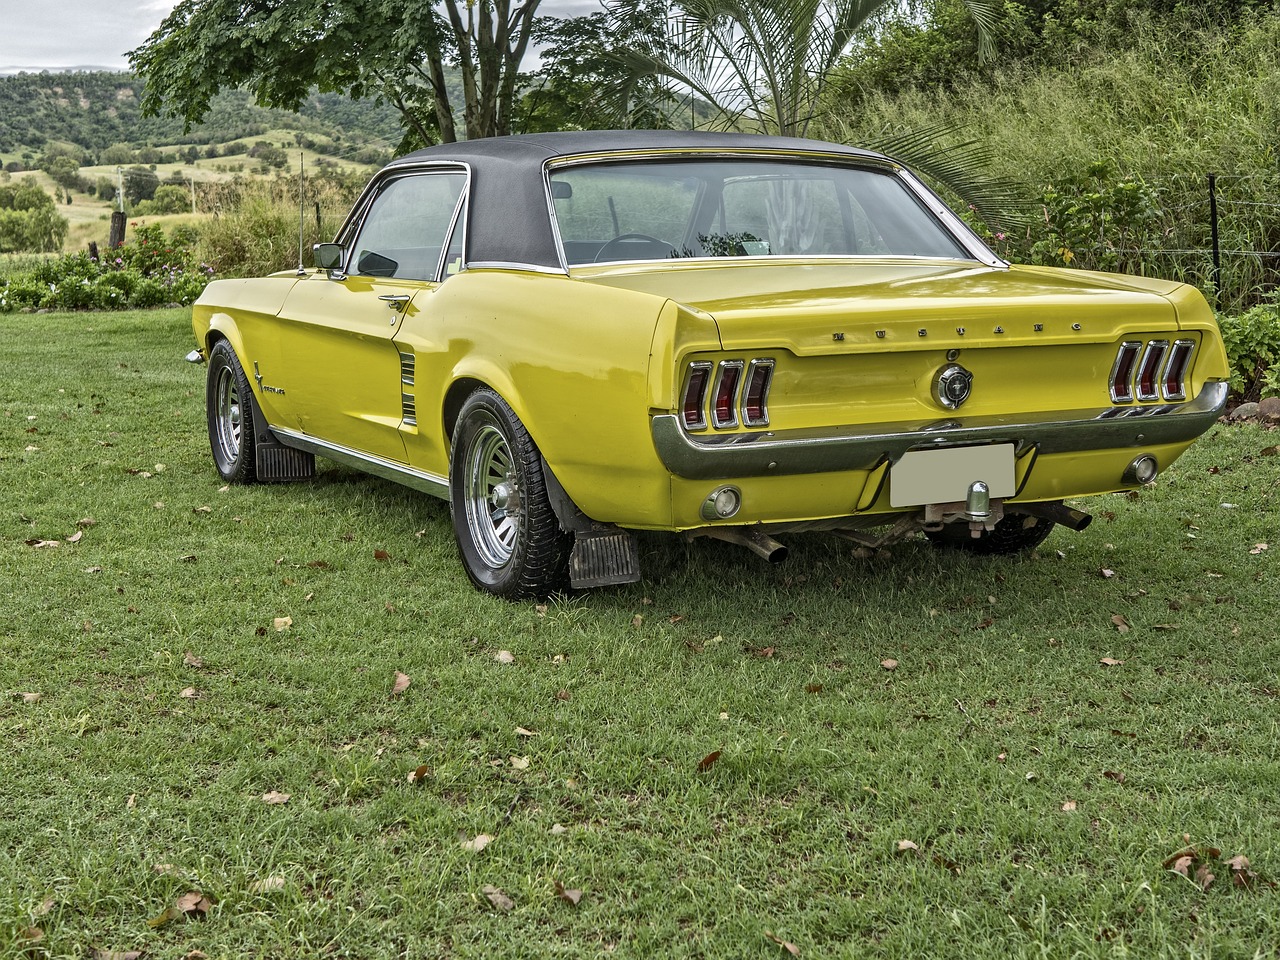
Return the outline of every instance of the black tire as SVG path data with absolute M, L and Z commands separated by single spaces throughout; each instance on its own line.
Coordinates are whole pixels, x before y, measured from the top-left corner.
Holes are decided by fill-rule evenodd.
M 256 480 L 255 457 L 254 399 L 251 386 L 233 350 L 227 341 L 221 339 L 211 350 L 208 362 L 206 400 L 209 440 L 215 466 L 221 477 L 229 483 L 251 483 Z
M 1031 550 L 1043 542 L 1056 525 L 1053 521 L 1021 514 L 1008 514 L 996 523 L 994 530 L 986 531 L 978 538 L 971 537 L 968 522 L 957 522 L 948 524 L 939 531 L 926 531 L 926 535 L 935 545 L 960 549 L 976 554 L 989 555 L 1008 555 Z
M 540 452 L 517 416 L 502 398 L 486 387 L 474 391 L 462 405 L 453 435 L 450 466 L 450 510 L 455 534 L 466 573 L 478 588 L 505 599 L 543 598 L 565 586 L 572 538 L 563 532 L 547 496 Z

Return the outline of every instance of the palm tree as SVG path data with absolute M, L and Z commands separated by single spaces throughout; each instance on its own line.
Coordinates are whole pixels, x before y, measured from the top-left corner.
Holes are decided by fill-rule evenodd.
M 663 77 L 667 94 L 680 89 L 685 118 L 693 118 L 710 112 L 710 127 L 804 137 L 818 115 L 825 85 L 834 66 L 873 26 L 877 17 L 894 9 L 921 5 L 928 0 L 678 0 L 667 21 L 667 35 L 649 51 L 629 50 L 620 55 L 634 75 Z M 929 130 L 891 134 L 872 146 L 895 156 L 960 196 L 991 223 L 1007 222 L 1013 201 L 1009 185 L 982 176 L 986 153 L 975 141 L 956 142 L 957 131 L 938 126 Z M 992 55 L 992 36 L 997 20 L 997 0 L 963 0 L 978 29 L 980 57 Z M 620 15 L 629 4 L 616 2 L 605 6 Z

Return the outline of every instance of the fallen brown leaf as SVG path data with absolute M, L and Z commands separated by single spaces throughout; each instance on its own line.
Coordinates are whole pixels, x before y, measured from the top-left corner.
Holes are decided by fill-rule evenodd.
M 184 653 L 184 664 L 194 669 L 201 669 L 205 666 L 201 658 L 190 651 Z
M 811 683 L 806 685 L 805 690 L 806 693 L 814 694 L 821 693 L 824 688 L 822 683 Z
M 474 853 L 480 853 L 492 842 L 493 837 L 487 834 L 482 833 L 469 840 L 462 841 L 460 845 L 464 851 Z
M 286 881 L 284 877 L 273 876 L 256 881 L 250 885 L 250 892 L 262 894 L 263 893 L 278 892 L 286 888 Z
M 1112 781 L 1118 784 L 1123 784 L 1126 778 L 1124 772 L 1112 771 L 1108 770 L 1103 772 L 1103 777 Z
M 527 756 L 511 756 L 509 761 L 512 768 L 518 770 L 526 770 L 530 765 L 530 758 Z
M 555 695 L 556 699 L 562 701 L 569 701 L 571 697 L 569 692 L 565 689 L 561 688 Z
M 504 650 L 500 650 L 493 655 L 493 659 L 499 663 L 504 664 L 510 664 L 514 663 L 515 659 L 514 655 L 510 651 Z
M 387 561 L 391 558 L 389 552 L 384 549 L 375 549 L 373 553 L 374 559 L 378 561 Z
M 526 738 L 530 738 L 539 736 L 538 732 L 525 728 L 521 726 L 517 726 L 514 731 L 517 736 Z
M 895 659 L 890 658 L 881 661 L 880 665 L 887 671 L 893 671 L 899 666 L 899 662 Z
M 199 696 L 195 688 L 187 687 L 182 690 L 179 694 L 179 698 L 190 699 L 195 699 Z
M 512 910 L 515 905 L 513 900 L 508 896 L 501 889 L 491 885 L 485 885 L 482 889 L 483 894 L 496 909 L 505 912 Z
M 292 618 L 288 616 L 274 618 L 273 623 L 274 628 L 277 632 L 281 632 L 285 631 L 291 627 L 293 623 Z
M 262 800 L 269 805 L 279 805 L 287 803 L 291 798 L 291 794 L 289 794 L 273 790 L 262 795 Z
M 896 851 L 899 853 L 904 853 L 918 851 L 919 849 L 918 845 L 912 841 L 907 839 L 902 839 L 896 842 Z
M 38 702 L 41 698 L 41 694 L 37 692 L 22 692 L 20 695 L 23 702 L 28 704 Z
M 1068 800 L 1063 803 L 1061 808 L 1063 812 L 1074 812 L 1077 808 L 1077 803 L 1073 800 Z
M 583 895 L 581 890 L 575 889 L 567 889 L 558 879 L 554 883 L 555 892 L 558 898 L 571 904 L 577 906 Z
M 393 685 L 391 692 L 392 697 L 402 694 L 411 684 L 411 678 L 407 675 L 399 671 L 395 671 Z
M 1099 664 L 1109 667 L 1122 665 L 1126 661 L 1116 659 L 1109 657 L 1100 658 Z
M 800 956 L 800 950 L 797 945 L 781 938 L 771 931 L 765 929 L 764 936 L 770 941 L 783 948 L 786 952 L 792 956 Z
M 1121 634 L 1128 632 L 1130 628 L 1130 624 L 1124 616 L 1119 614 L 1111 616 L 1110 620 Z
M 84 535 L 83 530 L 80 530 L 66 538 L 65 542 L 73 544 L 78 543 Z
M 423 782 L 430 774 L 430 770 L 427 764 L 423 764 L 410 771 L 407 776 L 407 779 L 410 784 L 418 784 Z
M 1210 869 L 1208 863 L 1201 863 L 1196 871 L 1195 880 L 1202 890 L 1207 892 L 1214 882 L 1216 878 Z
M 720 759 L 722 751 L 717 749 L 708 754 L 701 759 L 697 765 L 697 772 L 701 773 L 706 771 Z
M 98 947 L 93 947 L 90 954 L 91 960 L 138 960 L 145 955 L 143 951 L 116 951 Z

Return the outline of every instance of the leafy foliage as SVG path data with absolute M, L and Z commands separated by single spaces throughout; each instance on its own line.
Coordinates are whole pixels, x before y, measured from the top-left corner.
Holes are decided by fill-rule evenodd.
M 84 252 L 37 261 L 29 270 L 13 274 L 0 284 L 0 313 L 23 309 L 69 310 L 82 309 L 119 309 L 193 303 L 215 272 L 194 257 L 194 236 L 176 230 L 169 236 L 158 225 L 134 224 L 134 238 L 104 258 L 94 259 Z
M 252 5 L 223 0 L 183 0 L 142 45 L 128 55 L 134 68 L 148 80 L 142 104 L 147 114 L 166 112 L 180 117 L 188 127 L 204 119 L 221 90 L 248 85 L 262 104 L 294 110 L 313 89 L 373 98 L 397 108 L 408 131 L 406 144 L 456 140 L 453 103 L 445 72 L 446 59 L 455 57 L 461 77 L 466 135 L 471 138 L 510 133 L 519 65 L 528 48 L 539 0 L 446 1 L 443 14 L 417 0 L 340 0 L 319 6 L 307 0 L 266 0 Z
M 67 220 L 58 214 L 52 198 L 35 184 L 28 181 L 20 184 L 0 184 L 0 253 L 21 252 L 51 252 L 61 249 L 68 227 Z
M 1218 322 L 1227 351 L 1231 369 L 1231 389 L 1244 401 L 1280 396 L 1280 296 L 1273 295 L 1268 302 L 1260 304 L 1239 315 L 1219 316 Z

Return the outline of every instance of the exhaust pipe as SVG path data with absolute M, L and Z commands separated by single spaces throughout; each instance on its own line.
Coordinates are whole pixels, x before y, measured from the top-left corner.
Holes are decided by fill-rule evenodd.
M 712 528 L 698 531 L 697 535 L 716 539 L 746 547 L 769 562 L 775 564 L 785 561 L 789 553 L 788 548 L 768 535 L 760 524 L 748 527 L 734 527 Z
M 1093 517 L 1089 514 L 1065 506 L 1062 501 L 1052 502 L 1017 504 L 1016 512 L 1051 521 L 1069 528 L 1077 532 L 1082 531 L 1092 522 Z

